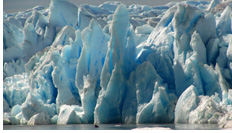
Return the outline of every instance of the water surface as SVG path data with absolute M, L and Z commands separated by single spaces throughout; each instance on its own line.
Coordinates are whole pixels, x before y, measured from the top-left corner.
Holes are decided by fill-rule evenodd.
M 93 124 L 74 124 L 72 125 L 38 125 L 34 126 L 16 125 L 4 125 L 3 128 L 5 130 L 220 130 L 219 126 L 216 124 L 136 124 L 100 124 L 98 128 L 95 128 Z

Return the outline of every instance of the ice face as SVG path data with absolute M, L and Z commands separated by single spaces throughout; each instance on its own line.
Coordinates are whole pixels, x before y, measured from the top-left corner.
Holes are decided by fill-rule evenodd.
M 6 100 L 5 99 L 4 97 L 3 100 L 3 111 L 5 112 L 9 112 L 10 110 L 9 106 Z
M 60 112 L 58 116 L 57 123 L 58 125 L 73 124 L 80 124 L 81 122 L 81 120 L 76 113 L 73 107 L 68 105 L 62 105 L 60 109 Z
M 39 113 L 31 117 L 27 124 L 30 125 L 46 125 L 50 124 L 50 120 L 49 116 L 43 113 Z
M 49 8 L 50 10 L 48 19 L 50 24 L 56 27 L 61 27 L 66 26 L 66 25 L 75 27 L 77 25 L 78 17 L 78 9 L 75 5 L 71 3 L 66 0 L 51 0 L 51 2 Z
M 201 75 L 205 89 L 206 95 L 210 96 L 215 94 L 216 93 L 218 94 L 220 98 L 222 97 L 222 93 L 220 87 L 219 88 L 219 83 L 216 81 L 218 80 L 217 73 L 212 66 L 209 66 L 205 64 L 206 65 L 201 65 L 200 68 Z
M 207 45 L 206 46 L 207 61 L 208 64 L 213 63 L 214 63 L 216 62 L 216 58 L 219 53 L 219 39 L 217 38 L 215 39 L 210 39 Z
M 207 10 L 213 10 L 213 8 L 214 8 L 221 2 L 218 0 L 212 0 Z
M 134 82 L 136 90 L 137 109 L 136 120 L 137 123 L 150 123 L 167 122 L 172 121 L 173 117 L 172 112 L 173 114 L 171 107 L 169 113 L 166 109 L 170 107 L 171 104 L 171 102 L 169 102 L 169 97 L 167 93 L 167 89 L 165 85 L 163 87 L 163 82 L 162 78 L 158 75 L 156 71 L 150 62 L 144 62 L 144 63 L 138 66 L 135 72 L 135 78 Z
M 90 23 L 89 27 L 85 28 L 82 33 L 83 43 L 84 44 L 80 57 L 78 61 L 76 77 L 76 85 L 78 88 L 81 99 L 82 105 L 86 119 L 91 124 L 94 120 L 93 114 L 96 103 L 97 98 L 100 90 L 100 77 L 102 69 L 104 63 L 107 50 L 107 41 L 108 41 L 99 24 L 98 24 L 96 20 L 92 19 Z
M 223 12 L 222 13 L 217 23 L 217 34 L 221 35 L 226 34 L 230 34 L 232 33 L 231 26 L 231 19 L 230 14 L 231 16 L 231 10 L 232 10 L 230 6 L 227 6 Z M 227 27 L 229 28 L 224 28 Z
M 168 123 L 172 122 L 181 123 L 217 123 L 226 128 L 231 120 L 232 87 L 232 57 L 231 8 L 230 4 L 219 10 L 218 7 L 225 5 L 216 0 L 211 1 L 193 1 L 173 2 L 163 6 L 132 5 L 126 6 L 119 2 L 106 2 L 98 6 L 86 5 L 77 6 L 65 0 L 52 0 L 48 9 L 38 7 L 22 12 L 10 14 L 4 13 L 3 56 L 4 67 L 3 72 L 4 76 L 3 91 L 4 123 L 36 125 L 43 123 L 59 124 L 112 123 Z
M 126 43 L 126 35 L 128 28 L 129 14 L 127 10 L 125 5 L 120 5 L 116 10 L 113 18 L 112 29 L 112 33 L 111 38 L 106 57 L 105 58 L 105 63 L 102 70 L 101 77 L 101 86 L 102 88 L 99 94 L 97 101 L 97 103 L 94 114 L 95 123 L 111 123 L 120 122 L 121 120 L 121 116 L 123 103 L 125 98 L 126 86 L 124 74 L 125 72 L 122 70 L 123 66 L 123 56 L 125 51 L 124 51 Z
M 3 24 L 4 27 L 3 32 L 3 40 L 4 42 L 3 49 L 5 49 L 16 46 L 17 45 L 18 45 L 23 42 L 24 35 L 23 32 L 23 27 L 20 22 L 16 19 L 12 17 L 10 17 L 4 21 Z M 10 31 L 14 31 L 15 32 L 10 32 Z
M 197 88 L 195 86 L 191 86 L 189 87 L 182 93 L 177 102 L 175 109 L 175 122 L 178 123 L 188 123 L 189 119 L 189 113 L 195 109 L 196 107 L 197 109 L 198 103 L 198 98 L 199 94 Z
M 229 61 L 232 61 L 232 36 L 230 35 L 231 40 L 230 41 L 227 51 L 227 53 L 226 54 Z
M 135 33 L 140 34 L 150 34 L 153 30 L 154 29 L 150 26 L 148 25 L 144 25 L 142 26 L 138 26 L 135 31 Z
M 200 98 L 200 102 L 198 106 L 195 110 L 190 113 L 189 118 L 189 123 L 200 123 L 198 124 L 205 123 L 212 123 L 214 124 L 218 122 L 218 119 L 224 115 L 228 113 L 226 113 L 227 111 L 227 109 L 220 106 L 220 99 L 216 96 L 218 95 L 214 95 L 210 97 L 206 96 L 198 97 Z M 229 108 L 228 108 L 229 110 L 228 111 L 231 112 Z
M 17 105 L 14 106 L 11 111 L 11 116 L 15 116 L 19 114 L 21 111 L 21 106 L 17 104 Z
M 48 105 L 44 104 L 33 96 L 33 94 L 29 93 L 28 92 L 27 98 L 24 103 L 23 103 L 21 108 L 22 112 L 23 115 L 26 120 L 28 120 L 34 115 L 38 113 L 46 113 L 44 114 L 49 115 L 50 118 L 56 114 L 55 104 L 54 106 L 54 104 L 50 104 Z
M 18 104 L 18 105 L 22 105 L 22 104 L 26 99 L 27 95 L 29 91 L 29 82 L 26 74 L 21 74 L 23 75 L 19 75 L 7 78 L 4 83 L 3 88 L 3 94 L 4 98 L 7 102 L 10 108 L 11 108 Z M 13 84 L 11 83 L 15 82 L 18 84 Z

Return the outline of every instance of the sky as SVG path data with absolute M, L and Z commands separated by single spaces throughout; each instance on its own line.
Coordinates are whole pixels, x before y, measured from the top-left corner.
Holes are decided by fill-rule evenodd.
M 50 0 L 3 0 L 3 11 L 7 13 L 11 13 L 19 11 L 23 11 L 34 7 L 38 5 L 41 5 L 45 7 L 46 8 L 49 6 Z M 106 1 L 119 1 L 127 5 L 136 4 L 140 4 L 147 5 L 151 6 L 162 5 L 166 4 L 172 1 L 184 1 L 182 0 L 67 0 L 69 1 L 72 3 L 73 3 L 76 5 L 84 4 L 99 5 L 105 2 Z

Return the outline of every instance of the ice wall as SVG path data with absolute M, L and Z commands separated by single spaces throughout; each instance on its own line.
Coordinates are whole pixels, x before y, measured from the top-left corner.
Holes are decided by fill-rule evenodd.
M 217 123 L 224 127 L 228 127 L 231 120 L 232 88 L 232 54 L 231 7 L 227 6 L 218 11 L 219 1 L 214 0 L 210 3 L 206 1 L 186 1 L 159 6 L 134 5 L 126 6 L 119 2 L 106 2 L 98 6 L 86 5 L 77 6 L 65 0 L 52 0 L 48 9 L 37 7 L 27 11 L 4 15 L 3 44 L 4 78 L 3 91 L 4 119 L 5 123 L 34 125 L 43 123 L 64 125 L 62 124 L 105 123 L 168 123 L 172 122 L 181 123 Z
M 85 118 L 88 124 L 89 123 L 93 123 L 94 119 L 94 115 L 93 114 L 96 104 L 99 92 L 101 88 L 100 85 L 100 77 L 103 66 L 104 65 L 107 48 L 107 44 L 108 40 L 107 36 L 102 30 L 100 26 L 97 22 L 96 20 L 92 19 L 90 23 L 89 27 L 85 28 L 82 33 L 83 43 L 84 45 L 77 65 L 76 80 L 76 85 L 78 89 L 80 95 Z
M 128 28 L 129 14 L 125 5 L 120 5 L 116 10 L 114 15 L 113 17 L 111 38 L 105 61 L 101 75 L 101 86 L 102 88 L 99 94 L 96 107 L 95 110 L 95 123 L 113 123 L 120 122 L 121 120 L 121 116 L 123 104 L 125 97 L 126 89 L 125 76 L 126 72 L 123 70 L 124 64 L 123 57 L 125 56 L 125 52 L 126 38 Z

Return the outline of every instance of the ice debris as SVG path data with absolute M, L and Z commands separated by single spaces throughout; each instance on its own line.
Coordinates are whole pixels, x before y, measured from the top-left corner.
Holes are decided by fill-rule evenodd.
M 193 1 L 173 2 L 163 6 L 150 6 L 133 4 L 127 7 L 120 2 L 106 2 L 98 6 L 86 5 L 75 5 L 65 0 L 51 0 L 50 6 L 46 9 L 40 6 L 35 7 L 26 11 L 8 14 L 4 12 L 3 25 L 3 60 L 4 64 L 3 73 L 4 77 L 3 90 L 3 124 L 25 124 L 29 125 L 46 124 L 55 124 L 112 123 L 168 123 L 172 122 L 179 123 L 210 123 L 218 124 L 224 128 L 231 127 L 232 114 L 232 24 L 231 1 L 221 2 L 217 0 L 207 1 Z
M 44 113 L 43 112 L 41 113 L 35 114 L 35 115 L 31 117 L 27 124 L 28 125 L 46 125 L 50 124 L 50 117 Z

